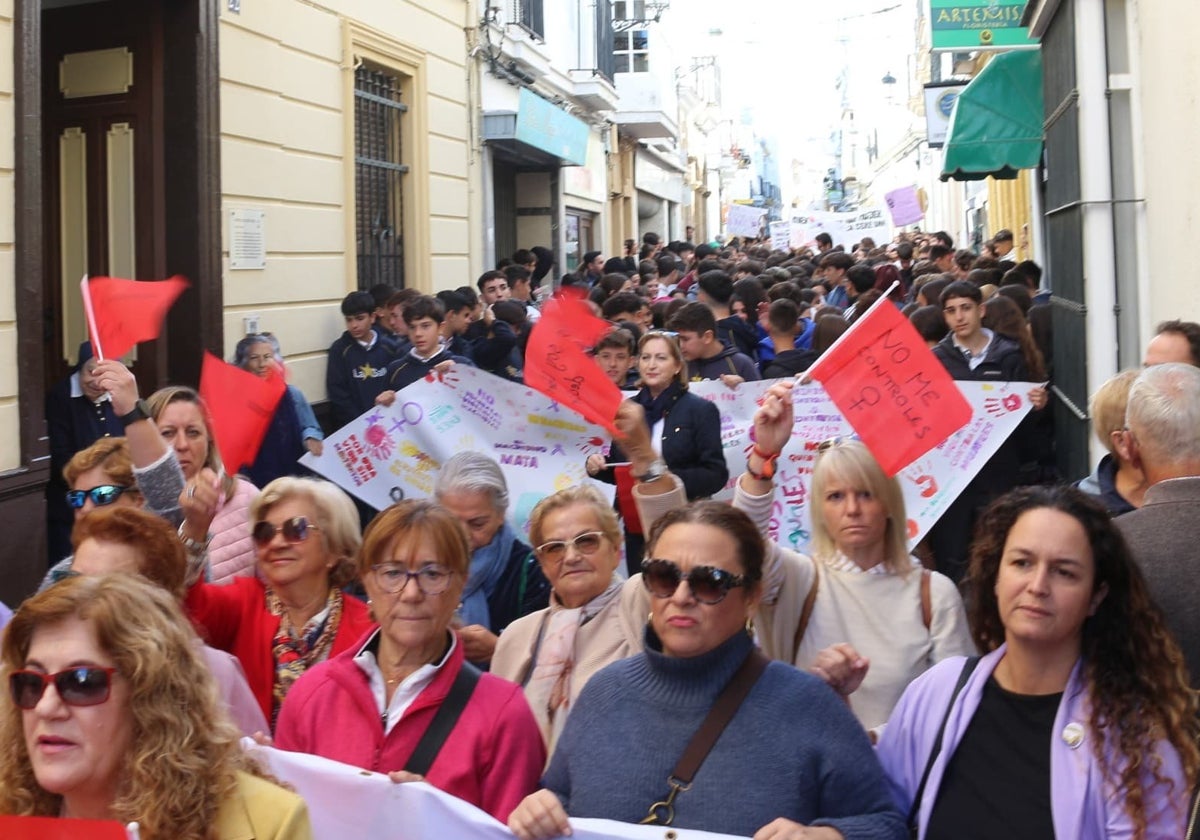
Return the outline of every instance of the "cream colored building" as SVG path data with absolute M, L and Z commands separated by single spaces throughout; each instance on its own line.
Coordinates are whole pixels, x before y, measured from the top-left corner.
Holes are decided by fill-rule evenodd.
M 227 357 L 248 326 L 277 334 L 287 355 L 292 377 L 314 403 L 324 399 L 324 350 L 343 330 L 338 304 L 348 291 L 382 282 L 430 291 L 471 283 L 478 274 L 482 225 L 477 189 L 478 69 L 467 53 L 478 23 L 475 4 L 464 0 L 224 0 L 213 2 L 0 0 L 0 166 L 0 514 L 10 523 L 0 544 L 0 601 L 26 596 L 46 568 L 43 492 L 50 469 L 43 404 L 45 389 L 68 374 L 85 333 L 78 310 L 78 281 L 83 273 L 154 279 L 182 273 L 192 286 L 171 311 L 163 338 L 141 346 L 134 367 L 144 393 L 169 382 L 196 384 L 203 350 Z

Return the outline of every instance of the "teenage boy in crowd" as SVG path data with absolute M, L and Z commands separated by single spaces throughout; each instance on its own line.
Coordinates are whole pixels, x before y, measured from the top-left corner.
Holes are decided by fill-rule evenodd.
M 375 300 L 369 292 L 357 291 L 348 294 L 341 303 L 341 311 L 345 319 L 346 331 L 329 347 L 327 359 L 326 386 L 333 428 L 340 428 L 372 407 L 377 396 L 386 389 L 387 366 L 394 358 L 392 346 L 380 337 L 373 328 Z
M 934 354 L 955 380 L 1006 382 L 1030 380 L 1021 348 L 1017 342 L 982 326 L 985 309 L 980 288 L 968 281 L 953 281 L 940 294 L 940 304 L 949 332 L 933 349 Z M 938 570 L 958 583 L 965 574 L 971 533 L 979 514 L 992 500 L 1018 485 L 1023 437 L 1029 434 L 1030 420 L 1028 416 L 982 468 L 929 532 L 928 541 L 934 553 Z M 1038 387 L 1030 391 L 1028 395 L 1036 410 L 1045 406 L 1046 389 Z
M 694 302 L 683 305 L 668 322 L 667 329 L 677 333 L 682 355 L 688 366 L 687 375 L 690 382 L 718 378 L 731 389 L 744 381 L 758 381 L 761 376 L 755 364 L 749 357 L 722 343 L 717 337 L 717 326 L 715 317 L 709 307 L 702 303 Z
M 756 329 L 746 320 L 731 313 L 730 302 L 734 293 L 734 283 L 729 274 L 721 270 L 715 270 L 701 274 L 698 281 L 699 291 L 696 299 L 712 311 L 716 324 L 716 336 L 723 343 L 732 347 L 753 361 L 757 361 L 757 346 L 760 339 Z
M 624 329 L 615 329 L 603 336 L 594 348 L 594 358 L 606 377 L 623 390 L 636 390 L 638 378 L 636 346 L 632 333 Z
M 419 380 L 432 370 L 443 372 L 456 364 L 473 366 L 471 360 L 463 356 L 452 355 L 443 348 L 442 329 L 445 318 L 444 306 L 438 298 L 430 296 L 418 296 L 405 307 L 405 320 L 411 345 L 407 353 L 390 363 L 387 370 L 387 390 L 382 391 L 375 399 L 376 404 L 389 406 L 396 400 L 396 392 Z
M 473 303 L 464 296 L 461 291 L 441 290 L 435 296 L 442 302 L 445 312 L 445 317 L 442 327 L 442 335 L 445 349 L 451 354 L 473 359 L 471 344 L 466 339 L 466 333 L 473 319 L 474 308 Z

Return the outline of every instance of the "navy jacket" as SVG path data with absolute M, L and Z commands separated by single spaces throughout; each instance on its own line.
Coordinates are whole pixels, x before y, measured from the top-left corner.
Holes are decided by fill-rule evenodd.
M 377 396 L 387 389 L 387 367 L 394 357 L 392 344 L 380 337 L 370 349 L 363 348 L 347 331 L 333 343 L 328 351 L 326 383 L 333 427 L 340 428 L 372 407 Z

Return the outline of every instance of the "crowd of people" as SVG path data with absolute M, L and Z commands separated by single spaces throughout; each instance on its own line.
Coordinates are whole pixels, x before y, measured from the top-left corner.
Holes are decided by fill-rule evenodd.
M 253 464 L 223 465 L 204 401 L 188 386 L 166 387 L 142 400 L 129 368 L 82 351 L 77 371 L 47 398 L 56 475 L 48 517 L 52 565 L 39 591 L 7 615 L 0 656 L 9 691 L 0 703 L 0 815 L 91 818 L 137 822 L 142 838 L 309 838 L 308 806 L 244 753 L 237 736 L 386 774 L 397 784 L 423 781 L 490 814 L 523 840 L 568 835 L 572 817 L 701 829 L 765 840 L 793 838 L 1182 838 L 1196 813 L 1200 615 L 1189 565 L 1190 521 L 1200 510 L 1200 324 L 1166 322 L 1147 349 L 1144 369 L 1122 372 L 1092 396 L 1094 430 L 1109 454 L 1073 487 L 1056 473 L 1045 383 L 1055 375 L 1040 269 L 1013 259 L 1011 234 L 1001 231 L 979 257 L 937 233 L 840 249 L 822 234 L 813 249 L 776 253 L 758 242 L 695 246 L 646 236 L 635 258 L 585 253 L 578 271 L 554 280 L 549 250 L 520 251 L 469 286 L 431 296 L 387 287 L 349 294 L 341 304 L 346 330 L 327 354 L 328 423 L 323 430 L 303 392 L 289 385 Z M 546 495 L 523 522 L 513 522 L 505 476 L 489 455 L 464 451 L 440 464 L 432 494 L 375 511 L 295 463 L 334 430 L 428 375 L 466 364 L 520 382 L 526 341 L 549 287 L 575 287 L 613 327 L 592 350 L 600 372 L 625 392 L 608 453 L 587 458 L 588 482 Z M 1034 410 L 918 546 L 910 545 L 901 487 L 855 437 L 813 442 L 810 554 L 778 545 L 771 533 L 776 465 L 794 427 L 793 381 L 875 303 L 901 308 L 954 379 L 1031 383 Z M 717 378 L 730 388 L 772 378 L 754 417 L 753 443 L 729 504 L 709 499 L 729 483 L 716 406 L 688 392 L 689 382 Z M 275 336 L 256 333 L 238 342 L 234 363 L 262 377 L 283 368 Z M 606 481 L 632 487 L 615 506 L 598 488 Z

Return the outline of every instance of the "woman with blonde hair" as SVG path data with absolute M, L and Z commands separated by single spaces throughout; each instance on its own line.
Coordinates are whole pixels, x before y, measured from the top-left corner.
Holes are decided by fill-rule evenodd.
M 1130 369 L 1119 373 L 1102 384 L 1092 396 L 1089 404 L 1093 433 L 1109 454 L 1104 455 L 1091 475 L 1075 483 L 1075 487 L 1098 498 L 1114 517 L 1141 507 L 1147 487 L 1141 470 L 1132 463 L 1131 438 L 1125 419 L 1129 391 L 1142 369 Z
M 255 550 L 248 523 L 247 510 L 259 489 L 246 479 L 225 472 L 206 405 L 195 389 L 182 386 L 170 386 L 158 390 L 145 401 L 150 415 L 160 434 L 174 452 L 187 484 L 184 507 L 196 506 L 197 483 L 209 484 L 216 497 L 204 512 L 208 516 L 207 533 L 190 537 L 192 541 L 206 543 L 210 580 L 215 583 L 227 583 L 236 577 L 255 574 Z
M 0 704 L 0 740 L 6 760 L 0 763 L 0 813 L 19 816 L 68 817 L 136 822 L 144 840 L 232 840 L 244 838 L 307 840 L 312 835 L 302 799 L 276 785 L 240 750 L 238 733 L 218 710 L 215 686 L 194 644 L 194 634 L 172 597 L 137 576 L 119 574 L 67 579 L 23 603 L 6 630 L 2 644 L 3 676 L 9 688 Z
M 373 624 L 362 601 L 342 593 L 342 587 L 356 579 L 354 558 L 361 543 L 357 511 L 349 497 L 332 483 L 317 479 L 282 477 L 270 483 L 250 506 L 251 529 L 257 550 L 258 577 L 240 577 L 224 587 L 199 582 L 191 586 L 184 604 L 210 644 L 237 656 L 266 718 L 273 722 L 289 689 L 308 667 L 350 648 Z

